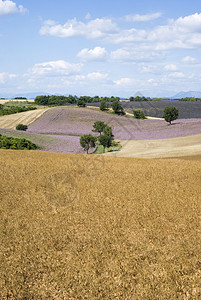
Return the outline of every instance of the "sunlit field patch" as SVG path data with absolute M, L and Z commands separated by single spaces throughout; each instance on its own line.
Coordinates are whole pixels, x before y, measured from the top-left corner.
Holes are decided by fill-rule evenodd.
M 200 299 L 200 209 L 201 191 L 200 182 L 201 166 L 200 161 L 176 160 L 146 160 L 98 156 L 15 151 L 1 149 L 0 154 L 0 241 L 0 299 L 7 299 Z

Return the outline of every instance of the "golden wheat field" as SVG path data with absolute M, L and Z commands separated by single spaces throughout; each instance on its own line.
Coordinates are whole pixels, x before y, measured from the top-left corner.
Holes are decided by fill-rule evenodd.
M 0 241 L 0 299 L 151 299 L 200 299 L 201 295 L 200 285 L 201 275 L 200 248 L 201 242 L 200 238 L 201 160 L 172 160 L 121 158 L 87 155 L 62 154 L 28 151 L 0 150 L 0 157 Z

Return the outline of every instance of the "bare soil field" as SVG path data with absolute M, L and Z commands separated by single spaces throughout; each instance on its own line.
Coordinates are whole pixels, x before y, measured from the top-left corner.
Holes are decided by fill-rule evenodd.
M 9 115 L 1 116 L 0 119 L 0 128 L 15 129 L 17 125 L 21 123 L 25 125 L 28 125 L 34 121 L 41 116 L 42 116 L 43 113 L 49 109 L 50 108 L 43 108 L 45 109 L 40 109 L 23 112 Z
M 201 237 L 200 233 L 201 195 L 201 187 L 200 182 L 201 162 L 175 159 L 153 160 L 84 155 L 62 154 L 31 151 L 0 150 L 0 241 L 0 299 L 141 299 L 201 299 L 200 282 L 201 277 L 200 266 Z

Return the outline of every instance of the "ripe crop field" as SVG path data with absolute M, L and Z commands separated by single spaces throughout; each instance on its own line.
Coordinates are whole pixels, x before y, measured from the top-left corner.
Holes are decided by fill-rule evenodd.
M 18 124 L 23 123 L 24 125 L 28 125 L 35 120 L 41 116 L 44 112 L 48 110 L 48 108 L 43 108 L 45 109 L 40 109 L 23 112 L 9 115 L 1 116 L 0 117 L 0 128 L 15 129 Z
M 0 299 L 7 299 L 169 299 L 201 299 L 200 282 L 201 277 L 200 264 L 200 238 L 201 188 L 200 184 L 201 160 L 144 160 L 129 158 L 117 158 L 98 156 L 63 154 L 27 151 L 0 150 L 0 241 Z

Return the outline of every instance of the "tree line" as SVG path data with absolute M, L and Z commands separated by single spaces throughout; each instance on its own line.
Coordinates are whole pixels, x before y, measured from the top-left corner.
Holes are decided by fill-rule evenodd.
M 96 103 L 101 101 L 104 100 L 108 102 L 111 102 L 117 99 L 121 99 L 118 97 L 113 97 L 115 96 L 109 97 L 102 97 L 96 96 L 92 97 L 88 96 L 81 96 L 79 97 L 71 95 L 67 96 L 47 95 L 38 95 L 34 100 L 35 103 L 39 105 L 55 105 L 57 106 L 71 104 L 77 104 L 80 106 L 85 106 L 87 102 L 88 103 Z
M 37 109 L 36 107 L 28 106 L 29 107 L 21 106 L 8 106 L 0 104 L 0 116 L 13 114 L 21 112 L 30 111 L 28 110 L 33 110 Z

